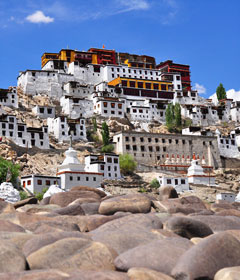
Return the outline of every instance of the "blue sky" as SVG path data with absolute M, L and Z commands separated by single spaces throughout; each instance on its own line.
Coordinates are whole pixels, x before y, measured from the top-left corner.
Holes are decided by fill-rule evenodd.
M 27 69 L 41 69 L 41 55 L 45 52 L 57 52 L 63 48 L 86 50 L 92 47 L 100 47 L 104 44 L 107 49 L 114 49 L 121 52 L 125 52 L 150 55 L 155 57 L 158 63 L 167 59 L 171 59 L 176 62 L 190 65 L 192 85 L 196 84 L 203 96 L 207 97 L 214 92 L 221 81 L 226 89 L 240 90 L 240 35 L 240 23 L 239 18 L 240 0 L 91 0 L 0 0 L 0 88 L 6 88 L 11 85 L 16 85 L 18 72 Z

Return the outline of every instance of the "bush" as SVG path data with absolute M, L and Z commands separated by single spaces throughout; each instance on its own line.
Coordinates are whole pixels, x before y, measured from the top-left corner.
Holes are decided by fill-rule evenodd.
M 47 192 L 48 188 L 46 187 L 47 188 L 43 188 L 42 192 L 36 193 L 35 192 L 35 196 L 40 202 L 42 200 L 45 193 Z
M 102 124 L 102 128 L 101 132 L 103 145 L 105 146 L 109 145 L 110 137 L 109 127 L 108 126 L 106 122 L 103 122 Z
M 150 187 L 156 189 L 158 189 L 160 186 L 159 182 L 156 178 L 154 179 L 150 182 Z
M 18 176 L 19 176 L 20 165 L 16 164 L 14 164 L 10 161 L 6 160 L 1 157 L 0 158 L 0 183 L 5 182 L 8 172 L 9 172 L 10 179 L 9 181 L 14 185 L 16 184 Z
M 104 153 L 109 153 L 113 152 L 114 148 L 115 147 L 111 144 L 104 146 L 101 148 L 101 152 Z
M 90 130 L 87 130 L 87 137 L 88 141 L 93 142 L 100 142 L 98 135 L 94 132 Z
M 28 195 L 25 191 L 21 191 L 19 192 L 20 198 L 20 200 L 23 200 L 27 198 L 28 196 Z
M 123 175 L 128 175 L 133 173 L 137 166 L 137 164 L 136 162 L 132 156 L 128 154 L 122 154 L 124 155 L 120 155 L 119 160 L 120 166 L 120 170 Z

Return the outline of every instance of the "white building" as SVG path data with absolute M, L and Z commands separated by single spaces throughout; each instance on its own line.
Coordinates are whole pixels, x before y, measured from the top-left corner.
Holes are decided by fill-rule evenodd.
M 18 98 L 17 91 L 16 87 L 10 87 L 7 89 L 0 89 L 0 105 L 2 106 L 6 106 L 11 107 L 18 108 Z
M 93 101 L 82 97 L 76 97 L 65 95 L 63 96 L 62 96 L 60 100 L 60 104 L 62 107 L 62 112 L 70 118 L 74 119 L 82 117 L 84 118 L 88 118 L 92 117 L 94 112 L 93 109 Z
M 27 175 L 21 177 L 21 186 L 29 191 L 34 194 L 34 193 L 38 193 L 43 191 L 42 190 L 45 188 L 49 188 L 52 185 L 56 185 L 61 186 L 61 182 L 60 177 L 51 176 L 45 175 Z
M 200 135 L 205 136 L 214 136 L 213 132 L 212 132 L 209 130 L 203 130 L 202 127 L 198 126 L 190 126 L 190 127 L 183 129 L 182 130 L 182 135 L 197 135 L 202 136 Z
M 192 161 L 191 160 L 191 165 L 188 169 L 187 178 L 188 176 L 188 182 L 193 184 L 206 185 L 212 186 L 215 185 L 215 176 L 213 175 L 204 173 L 203 168 L 203 167 L 199 165 L 198 160 L 195 159 L 195 155 Z
M 68 73 L 68 63 L 67 61 L 59 60 L 48 60 L 44 66 L 43 65 L 42 70 L 51 71 L 58 71 L 60 73 Z
M 188 179 L 187 177 L 179 176 L 170 176 L 162 175 L 157 178 L 160 185 L 160 187 L 165 186 L 170 186 L 174 187 L 178 194 L 179 193 L 186 191 L 189 191 L 189 186 Z
M 27 148 L 37 147 L 41 149 L 49 149 L 49 145 L 48 128 L 44 126 L 39 128 L 35 128 L 27 127 L 26 124 L 18 122 L 16 118 L 16 116 L 10 115 L 3 115 L 1 116 L 0 117 L 0 136 L 3 136 L 9 138 L 18 145 L 22 147 L 29 147 Z
M 33 113 L 37 116 L 38 116 L 43 119 L 52 118 L 56 117 L 55 116 L 55 107 L 53 106 L 46 106 L 36 105 L 32 110 Z
M 218 144 L 219 151 L 221 156 L 229 158 L 240 158 L 240 153 L 238 149 L 238 145 L 237 144 L 235 131 L 233 131 L 227 136 L 222 135 L 218 129 L 217 128 L 216 132 Z
M 236 122 L 240 122 L 240 101 L 236 101 L 232 102 L 232 104 L 230 110 L 231 120 Z
M 45 94 L 51 97 L 53 97 L 59 99 L 63 94 L 63 85 L 69 81 L 73 81 L 73 76 L 70 74 L 65 73 L 54 70 L 28 70 L 20 72 L 20 73 L 18 77 L 18 86 L 23 90 L 24 94 L 31 95 L 33 96 L 39 94 L 41 95 Z
M 235 201 L 236 197 L 237 196 L 233 193 L 220 193 L 216 195 L 216 200 L 222 201 L 226 201 L 231 203 Z
M 64 95 L 76 97 L 88 98 L 89 99 L 94 90 L 94 86 L 90 84 L 87 84 L 85 80 L 81 81 L 83 82 L 71 81 L 70 81 L 63 85 L 64 91 Z
M 87 172 L 84 170 L 84 166 L 80 163 L 77 157 L 77 153 L 71 146 L 65 153 L 66 157 L 62 164 L 58 168 L 57 177 L 58 175 L 61 179 L 61 185 L 62 189 L 67 190 L 68 190 L 75 186 L 79 186 L 100 187 L 101 183 L 102 182 L 104 173 L 96 172 Z
M 102 98 L 100 97 L 95 97 L 94 100 L 94 113 L 101 116 L 106 117 L 111 117 L 124 118 L 125 108 L 125 101 L 117 98 L 109 97 Z
M 60 116 L 62 117 L 52 118 L 48 118 L 47 120 L 49 131 L 49 132 L 53 134 L 56 139 L 60 142 L 67 141 L 69 140 L 69 137 L 72 133 L 72 138 L 74 141 L 77 140 L 81 140 L 85 141 L 86 139 L 86 134 L 85 119 L 83 118 L 73 119 L 69 119 L 65 116 Z
M 104 173 L 104 179 L 108 179 L 113 180 L 121 178 L 119 162 L 119 155 L 114 154 L 110 153 L 107 153 L 103 155 L 89 155 L 85 156 L 85 171 L 90 172 L 95 172 Z

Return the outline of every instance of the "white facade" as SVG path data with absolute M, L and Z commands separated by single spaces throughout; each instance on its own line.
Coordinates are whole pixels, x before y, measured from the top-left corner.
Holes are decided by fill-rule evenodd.
M 47 120 L 49 131 L 49 132 L 53 134 L 54 136 L 58 141 L 58 142 L 69 141 L 69 137 L 72 133 L 72 140 L 86 140 L 86 133 L 85 120 L 84 118 L 74 119 L 67 119 L 67 117 L 63 116 L 55 118 L 48 118 Z
M 59 99 L 63 94 L 63 84 L 67 83 L 69 81 L 73 80 L 73 76 L 71 74 L 63 73 L 59 73 L 58 71 L 34 70 L 27 70 L 25 71 L 20 73 L 18 77 L 18 86 L 22 89 L 25 94 L 30 95 L 45 94 L 51 97 L 53 97 Z
M 45 188 L 49 188 L 52 185 L 56 185 L 61 186 L 61 182 L 60 177 L 40 175 L 29 175 L 21 177 L 21 185 L 24 189 L 25 188 L 32 193 L 36 193 L 43 192 L 41 191 Z
M 235 201 L 236 195 L 232 193 L 220 193 L 216 195 L 216 200 L 221 200 L 219 201 L 223 200 L 221 201 L 226 201 L 231 203 Z
M 107 97 L 105 98 L 95 97 L 94 100 L 94 113 L 100 115 L 104 117 L 111 117 L 124 118 L 125 108 L 125 104 L 124 100 L 119 100 L 121 99 Z
M 160 186 L 160 187 L 165 186 L 170 186 L 174 187 L 178 194 L 179 193 L 186 191 L 189 191 L 189 187 L 188 178 L 186 177 L 168 176 L 166 176 L 162 175 L 157 178 L 159 182 Z
M 85 156 L 85 171 L 90 172 L 97 172 L 104 173 L 104 179 L 116 180 L 117 179 L 121 178 L 119 162 L 119 156 L 114 154 L 110 154 L 98 155 L 93 155 Z
M 38 116 L 43 119 L 52 118 L 56 117 L 55 116 L 55 107 L 51 106 L 44 106 L 36 105 L 32 110 L 33 113 L 37 116 Z
M 68 63 L 67 61 L 59 60 L 48 60 L 44 66 L 43 65 L 42 70 L 50 71 L 57 70 L 62 73 L 68 73 Z
M 37 147 L 41 149 L 49 149 L 49 145 L 48 128 L 44 126 L 40 128 L 31 128 L 26 126 L 26 124 L 18 122 L 15 116 L 9 115 L 2 115 L 0 119 L 0 136 L 3 136 L 9 138 L 18 145 L 22 147 L 29 147 L 27 148 Z
M 240 158 L 240 152 L 239 152 L 237 143 L 236 138 L 235 131 L 233 131 L 227 136 L 223 136 L 218 129 L 216 132 L 218 144 L 219 151 L 221 156 L 229 158 Z
M 82 117 L 84 118 L 88 118 L 92 117 L 94 112 L 93 109 L 93 101 L 88 99 L 82 98 L 78 97 L 80 98 L 64 95 L 66 96 L 62 96 L 60 100 L 60 103 L 62 107 L 62 112 L 70 118 L 74 119 Z
M 94 90 L 94 86 L 89 84 L 88 85 L 84 79 L 82 83 L 75 81 L 70 81 L 65 84 L 64 83 L 63 89 L 64 87 L 64 95 L 72 96 L 75 97 L 90 98 Z
M 16 87 L 9 87 L 9 89 L 0 89 L 0 105 L 2 106 L 6 106 L 11 107 L 18 108 L 18 98 L 17 91 Z
M 77 157 L 77 153 L 74 149 L 70 147 L 66 152 L 66 157 L 63 163 L 58 167 L 58 171 L 57 176 L 60 176 L 61 180 L 61 186 L 63 190 L 68 190 L 75 186 L 80 186 L 98 187 L 101 185 L 103 178 L 103 173 L 97 172 L 87 172 L 84 170 L 84 166 L 80 163 Z
M 236 122 L 240 122 L 240 103 L 239 101 L 236 101 L 232 102 L 232 104 L 230 110 L 231 120 Z
M 204 185 L 208 185 L 212 186 L 215 185 L 215 176 L 208 174 L 204 173 L 203 168 L 198 164 L 198 160 L 193 159 L 191 162 L 191 166 L 188 169 L 187 178 L 188 176 L 188 182 L 194 184 Z

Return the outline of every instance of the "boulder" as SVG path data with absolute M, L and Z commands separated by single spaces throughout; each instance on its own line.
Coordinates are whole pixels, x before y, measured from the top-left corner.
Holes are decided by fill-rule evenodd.
M 100 202 L 94 202 L 92 203 L 85 203 L 81 204 L 81 206 L 86 216 L 87 215 L 91 215 L 98 214 L 98 210 L 100 205 Z
M 169 219 L 167 221 L 164 225 L 164 229 L 174 232 L 174 233 L 186 238 L 190 239 L 194 237 L 205 237 L 209 235 L 214 234 L 213 233 L 210 227 L 202 222 L 198 220 L 195 220 L 191 218 L 179 216 L 174 216 L 176 217 L 172 217 Z
M 49 204 L 51 197 L 52 196 L 48 196 L 44 198 L 40 201 L 40 205 L 45 205 Z
M 24 212 L 33 214 L 43 212 L 51 212 L 60 208 L 60 206 L 52 204 L 45 205 L 27 204 L 23 206 L 18 208 L 17 209 L 18 212 Z
M 0 233 L 1 231 L 14 232 L 25 232 L 25 229 L 22 227 L 9 221 L 5 220 L 0 220 Z
M 236 280 L 240 279 L 240 266 L 234 266 L 236 267 L 232 267 L 224 268 L 220 270 L 215 274 L 214 279 L 215 280 Z
M 160 240 L 163 238 L 158 235 L 151 232 L 152 229 L 157 229 L 162 228 L 162 224 L 160 220 L 152 214 L 135 214 L 133 215 L 129 215 L 107 223 L 99 227 L 91 232 L 92 239 L 96 241 L 101 242 L 112 248 L 119 254 L 142 244 L 146 244 L 154 240 Z
M 12 203 L 9 203 L 5 201 L 1 200 L 0 201 L 0 213 L 8 213 L 15 212 L 15 209 Z
M 14 232 L 6 232 L 2 231 L 1 233 L 0 231 L 0 239 L 7 240 L 11 242 L 17 246 L 18 248 L 22 250 L 23 247 L 26 242 L 34 237 L 35 235 L 30 233 Z
M 180 256 L 194 245 L 188 240 L 184 238 L 165 238 L 167 239 L 153 241 L 147 244 L 138 246 L 127 251 L 121 254 L 116 258 L 114 262 L 117 270 L 123 271 L 127 271 L 133 267 L 143 267 L 158 271 L 170 275 L 171 271 L 177 262 Z
M 16 272 L 25 270 L 27 266 L 25 257 L 18 247 L 16 245 L 9 241 L 1 239 L 0 242 L 0 250 L 1 254 L 0 263 L 0 272 Z
M 235 229 L 240 229 L 240 220 L 238 217 L 232 216 L 223 216 L 211 215 L 207 216 L 197 215 L 196 216 L 192 216 L 191 218 L 199 221 L 202 222 L 207 225 L 215 232 L 228 230 Z
M 71 273 L 71 278 L 70 276 L 69 280 L 109 280 L 129 280 L 129 279 L 126 273 L 119 272 L 113 271 L 94 271 L 84 270 L 86 271 L 80 270 L 78 270 Z
M 72 191 L 90 191 L 94 192 L 99 195 L 99 196 L 103 198 L 104 197 L 106 196 L 105 192 L 96 188 L 84 186 L 76 186 L 74 187 L 73 187 L 69 190 Z
M 192 247 L 181 256 L 172 271 L 172 276 L 178 279 L 186 279 L 190 280 L 199 279 L 213 279 L 216 272 L 223 268 L 233 266 L 240 266 L 240 242 L 234 237 L 231 234 L 224 232 L 216 234 L 210 235 L 209 237 L 205 238 L 197 244 Z
M 100 200 L 97 198 L 85 197 L 81 197 L 83 198 L 79 198 L 70 203 L 69 205 L 73 205 L 80 204 L 80 205 L 88 203 L 99 203 L 100 206 Z
M 127 273 L 128 276 L 130 280 L 174 280 L 173 278 L 167 275 L 157 271 L 142 267 L 133 267 L 135 268 L 130 268 Z
M 71 216 L 80 215 L 85 215 L 85 214 L 81 206 L 82 205 L 76 204 L 74 205 L 70 205 L 53 211 L 53 213 L 55 213 L 61 215 L 67 215 Z
M 170 186 L 162 186 L 159 188 L 159 192 L 160 200 L 162 200 L 174 198 L 178 198 L 178 196 L 177 192 L 174 187 Z
M 127 194 L 129 195 L 124 195 L 111 198 L 108 199 L 101 202 L 99 209 L 99 213 L 102 214 L 107 215 L 111 215 L 119 211 L 135 213 L 146 213 L 150 212 L 151 208 L 151 202 L 148 198 L 143 195 L 139 194 Z
M 92 242 L 85 238 L 65 238 L 45 246 L 29 255 L 27 259 L 30 269 L 36 269 L 57 268 L 63 271 L 72 271 L 77 269 L 92 270 L 114 270 L 115 268 L 113 264 L 113 261 L 116 256 L 117 255 L 103 244 L 96 242 Z
M 8 182 L 3 182 L 0 186 L 0 198 L 5 199 L 3 200 L 10 203 L 14 203 L 20 200 L 20 198 L 19 191 L 18 191 L 13 187 L 12 183 Z
M 15 209 L 16 209 L 25 205 L 32 204 L 38 204 L 38 199 L 35 197 L 30 197 L 23 200 L 19 200 L 21 201 L 16 202 L 13 204 Z
M 67 192 L 63 192 L 57 193 L 51 196 L 49 203 L 52 204 L 56 204 L 62 207 L 66 207 L 69 204 L 75 200 L 79 198 L 93 198 L 98 200 L 99 202 L 101 198 L 97 193 L 90 191 L 69 191 Z
M 68 280 L 70 275 L 66 273 L 59 270 L 51 269 L 47 270 L 41 270 L 29 271 L 25 271 L 13 273 L 0 273 L 0 280 L 44 280 L 66 280 L 64 279 Z
M 235 209 L 225 209 L 227 210 L 222 210 L 217 212 L 216 215 L 219 216 L 235 216 L 240 218 L 240 211 Z
M 62 239 L 67 238 L 71 238 L 71 237 L 75 238 L 79 238 L 84 239 L 91 240 L 90 237 L 85 234 L 78 232 L 74 231 L 76 232 L 65 232 L 53 233 L 41 234 L 33 236 L 33 238 L 28 241 L 27 241 L 23 247 L 23 252 L 26 257 L 45 246 L 46 246 L 55 242 Z

